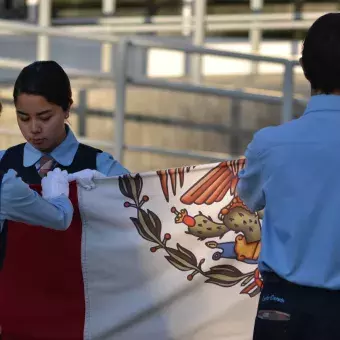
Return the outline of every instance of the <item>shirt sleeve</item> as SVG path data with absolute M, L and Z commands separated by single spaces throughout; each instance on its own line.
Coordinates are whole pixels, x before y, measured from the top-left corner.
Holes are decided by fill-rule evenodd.
M 258 142 L 254 139 L 248 146 L 245 153 L 246 161 L 246 165 L 244 169 L 239 172 L 239 182 L 237 188 L 237 192 L 239 196 L 249 209 L 254 212 L 264 209 L 265 205 L 264 184 L 264 179 L 262 165 L 262 154 L 261 150 L 258 146 Z
M 1 229 L 5 219 L 21 222 L 33 225 L 42 226 L 52 229 L 59 230 L 65 230 L 70 226 L 73 215 L 73 206 L 69 199 L 64 195 L 48 200 L 43 199 L 38 193 L 30 189 L 28 185 L 19 178 L 14 170 L 9 170 L 4 176 L 1 184 L 0 203 L 0 215 Z
M 122 166 L 118 161 L 113 158 L 113 156 L 105 152 L 97 153 L 97 157 L 96 161 L 97 165 L 97 170 L 103 174 L 109 177 L 117 176 L 127 174 L 130 172 Z

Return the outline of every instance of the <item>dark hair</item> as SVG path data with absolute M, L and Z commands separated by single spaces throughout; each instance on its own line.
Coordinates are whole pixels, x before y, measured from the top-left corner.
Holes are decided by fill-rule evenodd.
M 329 13 L 316 20 L 309 30 L 304 41 L 302 56 L 302 63 L 305 75 L 311 84 L 312 90 L 318 90 L 325 94 L 330 94 L 336 90 L 340 90 L 340 13 Z
M 64 111 L 68 110 L 73 101 L 72 100 L 72 92 L 69 78 L 61 66 L 54 61 L 37 61 L 25 67 L 20 73 L 15 83 L 13 94 L 14 102 L 16 102 L 19 95 L 23 93 L 42 96 L 49 102 L 60 106 Z

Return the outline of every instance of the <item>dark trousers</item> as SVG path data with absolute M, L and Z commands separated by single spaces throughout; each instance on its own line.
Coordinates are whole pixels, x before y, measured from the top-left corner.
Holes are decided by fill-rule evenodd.
M 331 291 L 324 289 L 308 287 L 293 284 L 280 278 L 274 274 L 264 274 L 264 285 L 261 294 L 255 324 L 253 340 L 340 340 L 340 291 Z

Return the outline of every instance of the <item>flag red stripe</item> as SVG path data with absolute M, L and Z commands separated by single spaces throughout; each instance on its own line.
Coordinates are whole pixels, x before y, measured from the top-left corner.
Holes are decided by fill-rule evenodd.
M 34 227 L 23 224 L 10 222 L 8 228 L 7 250 L 3 268 L 0 272 L 0 324 L 3 334 L 3 340 L 48 340 L 52 339 L 65 340 L 78 340 L 83 339 L 85 308 L 84 288 L 81 261 L 81 248 L 82 226 L 78 205 L 77 190 L 76 184 L 72 183 L 70 187 L 70 197 L 75 209 L 74 217 L 70 228 L 65 232 L 59 232 L 40 227 Z M 38 192 L 41 188 L 35 187 Z

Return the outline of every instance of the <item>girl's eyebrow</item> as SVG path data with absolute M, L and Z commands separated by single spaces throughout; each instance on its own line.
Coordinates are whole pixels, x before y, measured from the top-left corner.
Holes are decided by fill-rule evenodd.
M 36 113 L 37 117 L 38 116 L 48 113 L 49 113 L 53 110 L 50 109 L 49 109 Z M 21 111 L 17 110 L 17 113 L 23 115 L 28 116 L 30 115 L 26 113 Z

